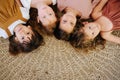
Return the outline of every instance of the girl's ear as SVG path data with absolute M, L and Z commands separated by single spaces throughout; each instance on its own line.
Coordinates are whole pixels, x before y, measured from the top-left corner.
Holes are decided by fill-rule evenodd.
M 30 25 L 26 26 L 31 29 L 31 26 Z
M 38 15 L 37 17 L 37 21 L 39 24 L 40 21 Z
M 88 23 L 88 21 L 86 21 L 82 23 L 84 24 L 84 25 Z
M 18 41 L 18 39 L 19 38 L 15 37 L 15 41 Z

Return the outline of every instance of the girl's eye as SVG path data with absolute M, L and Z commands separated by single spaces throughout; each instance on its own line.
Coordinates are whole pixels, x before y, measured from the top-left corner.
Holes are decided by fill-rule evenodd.
M 63 20 L 64 23 L 68 22 L 66 21 L 68 20 Z
M 74 25 L 74 23 L 72 22 L 69 23 L 72 25 Z
M 46 18 L 46 16 L 43 16 L 43 18 Z
M 94 33 L 91 34 L 94 35 Z
M 24 38 L 25 37 L 22 37 L 22 41 Z
M 90 29 L 91 29 L 90 25 L 89 28 Z
M 29 32 L 26 34 L 31 34 Z
M 52 15 L 52 13 L 48 14 L 51 15 Z

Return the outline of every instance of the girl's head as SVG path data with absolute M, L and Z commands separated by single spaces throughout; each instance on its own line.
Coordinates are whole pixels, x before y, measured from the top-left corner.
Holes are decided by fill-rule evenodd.
M 20 24 L 18 25 L 17 26 L 14 30 L 14 35 L 13 35 L 9 37 L 9 43 L 10 41 L 9 46 L 9 52 L 13 54 L 17 54 L 21 52 L 29 52 L 35 49 L 40 46 L 43 42 L 43 38 L 38 32 L 33 29 L 32 28 L 31 26 L 27 25 L 23 24 L 25 25 Z
M 69 37 L 70 35 L 74 30 L 77 20 L 76 15 L 75 15 L 71 13 L 67 12 L 68 13 L 63 14 L 63 16 L 61 17 L 59 22 L 57 23 L 60 24 L 56 26 L 58 27 L 56 28 L 54 33 L 55 33 L 56 38 L 64 40 L 69 40 Z
M 77 20 L 75 15 L 74 15 L 70 13 L 65 13 L 60 19 L 60 21 L 59 28 L 67 33 L 71 33 L 73 30 L 75 26 Z
M 53 10 L 50 6 L 46 5 L 41 5 L 38 10 L 38 15 L 37 19 L 38 23 L 41 23 L 42 25 L 46 30 L 46 31 L 51 32 L 53 32 L 54 27 L 55 29 L 57 19 L 55 14 Z
M 85 34 L 86 41 L 87 40 L 93 40 L 100 32 L 100 27 L 97 23 L 93 22 L 88 23 L 90 22 L 83 22 L 84 26 L 85 27 L 83 27 L 79 30 Z
M 29 43 L 32 38 L 32 36 L 34 36 L 33 30 L 32 30 L 31 26 L 27 25 L 28 26 L 20 24 L 16 26 L 14 30 L 15 36 L 15 40 L 21 43 Z
M 94 48 L 98 45 L 104 45 L 105 41 L 104 40 L 100 35 L 100 28 L 97 24 L 92 22 L 88 23 L 89 22 L 84 22 L 82 23 L 76 24 L 80 26 L 77 28 L 76 28 L 75 32 L 71 35 L 70 40 L 71 45 L 75 47 L 76 48 Z
M 56 27 L 54 31 L 54 35 L 57 39 L 62 40 L 68 41 L 70 36 L 70 34 L 65 31 L 60 29 L 59 26 L 59 22 L 58 22 Z

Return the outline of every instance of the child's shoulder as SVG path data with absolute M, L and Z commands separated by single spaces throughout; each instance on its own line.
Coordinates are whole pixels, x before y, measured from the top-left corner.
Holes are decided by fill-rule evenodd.
M 113 25 L 112 21 L 108 18 L 104 16 L 101 16 L 98 20 L 101 26 L 103 32 L 104 31 L 111 31 L 113 27 Z

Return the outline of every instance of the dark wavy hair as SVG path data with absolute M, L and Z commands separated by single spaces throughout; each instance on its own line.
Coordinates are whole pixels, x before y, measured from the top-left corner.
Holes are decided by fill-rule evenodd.
M 41 34 L 37 32 L 39 31 L 35 30 L 36 25 L 37 27 L 37 22 L 35 20 L 37 16 L 38 15 L 34 15 L 34 11 L 29 15 L 32 16 L 27 22 L 26 24 L 22 24 L 27 27 L 29 25 L 30 25 L 32 30 L 34 34 L 33 36 L 32 34 L 32 37 L 29 43 L 21 43 L 15 40 L 15 35 L 16 37 L 15 33 L 11 36 L 9 38 L 9 52 L 14 55 L 16 55 L 22 52 L 28 53 L 29 52 L 30 52 L 39 47 L 39 46 L 44 44 L 44 40 Z M 33 10 L 35 10 L 34 8 Z
M 86 38 L 86 34 L 85 36 L 83 29 L 82 31 L 82 27 L 83 27 L 85 26 L 81 23 L 85 21 L 86 21 L 90 22 L 94 20 L 90 19 L 81 19 L 83 20 L 79 20 L 76 26 L 76 28 L 74 32 L 74 33 L 71 34 L 70 39 L 70 44 L 75 48 L 87 50 L 91 50 L 96 48 L 98 45 L 102 45 L 102 48 L 104 48 L 104 45 L 106 41 L 102 38 L 100 34 L 99 34 L 92 40 L 88 40 L 87 42 Z
M 37 48 L 41 45 L 42 45 L 43 41 L 44 43 L 43 38 L 37 31 L 33 30 L 34 35 L 32 35 L 32 38 L 29 43 L 21 43 L 15 40 L 15 34 L 9 37 L 9 52 L 14 55 L 16 55 L 22 52 L 23 52 L 27 53 L 32 51 Z
M 60 22 L 58 22 L 56 27 L 54 31 L 54 35 L 58 40 L 62 40 L 69 41 L 69 38 L 71 34 L 68 33 L 63 30 L 62 31 L 59 27 Z

